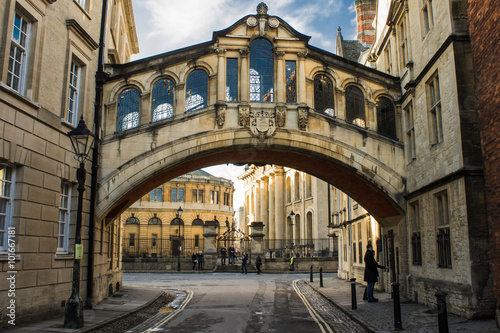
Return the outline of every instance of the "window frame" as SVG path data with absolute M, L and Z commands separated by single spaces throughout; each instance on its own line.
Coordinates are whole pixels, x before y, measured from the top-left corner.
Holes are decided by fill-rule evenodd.
M 68 86 L 68 92 L 66 121 L 76 127 L 78 124 L 79 113 L 80 107 L 80 99 L 81 85 L 83 70 L 82 65 L 72 57 L 69 71 Z M 74 78 L 76 78 L 76 85 L 74 82 Z M 77 96 L 72 98 L 73 94 Z M 76 74 L 74 69 L 76 68 Z
M 290 60 L 285 60 L 285 94 L 286 104 L 297 104 L 297 88 L 296 61 Z
M 157 80 L 153 85 L 151 91 L 151 123 L 156 122 L 164 120 L 173 118 L 175 115 L 175 82 L 169 78 L 164 77 Z M 158 86 L 162 84 L 163 82 L 164 88 L 159 91 Z M 167 90 L 167 95 L 164 94 L 165 89 Z M 163 107 L 165 105 L 169 105 L 170 109 L 167 107 Z M 165 88 L 166 85 L 169 88 Z M 161 102 L 157 102 L 158 99 Z M 158 110 L 161 106 L 162 108 Z
M 319 73 L 314 76 L 313 84 L 314 90 L 314 109 L 318 112 L 327 115 L 331 117 L 335 117 L 335 88 L 334 81 L 330 77 L 323 73 Z M 323 80 L 325 84 L 320 84 Z M 326 91 L 323 89 L 326 85 Z
M 274 56 L 272 44 L 270 41 L 264 38 L 257 38 L 250 43 L 249 79 L 249 90 L 250 102 L 274 103 Z M 270 90 L 264 92 L 269 85 Z
M 355 85 L 348 85 L 345 90 L 345 99 L 346 121 L 348 123 L 362 128 L 366 128 L 366 110 L 365 95 L 362 89 Z M 361 95 L 357 96 L 353 95 L 353 97 L 361 97 L 359 106 L 359 110 L 355 107 L 358 107 L 357 102 L 354 98 L 350 100 L 350 94 L 356 92 L 356 94 L 361 93 Z M 352 108 L 352 110 L 349 109 Z
M 429 132 L 431 136 L 429 138 L 431 147 L 440 143 L 444 140 L 442 112 L 439 75 L 436 71 L 426 83 L 426 87 L 428 106 L 429 128 Z
M 3 229 L 0 223 L 0 252 L 6 252 L 8 248 L 8 234 L 11 227 L 13 227 L 13 211 L 15 200 L 14 202 L 16 175 L 16 170 L 14 166 L 8 165 L 0 165 L 0 202 L 4 200 L 6 201 L 5 206 L 5 211 L 0 213 L 0 219 L 3 218 L 4 222 Z M 8 193 L 6 193 L 6 189 L 8 186 Z M 0 207 L 1 210 L 1 204 Z
M 451 239 L 450 221 L 449 216 L 450 215 L 449 208 L 449 197 L 447 191 L 445 190 L 434 194 L 435 214 L 436 242 L 436 250 L 437 264 L 439 268 L 452 268 Z
M 116 132 L 122 132 L 133 129 L 139 127 L 140 123 L 141 97 L 141 92 L 135 87 L 127 87 L 122 90 L 118 96 L 117 104 L 116 123 Z M 121 104 L 121 99 L 128 96 L 123 95 L 129 92 L 129 91 L 138 94 L 130 97 L 131 101 L 125 101 L 124 99 Z M 123 110 L 120 109 L 121 105 L 125 109 Z M 137 97 L 137 101 L 133 100 L 132 99 Z M 131 120 L 127 119 L 131 115 Z
M 423 40 L 432 29 L 434 25 L 434 18 L 432 4 L 432 0 L 422 0 L 421 11 L 421 19 L 423 23 L 422 28 L 423 38 L 422 36 Z
M 66 181 L 62 181 L 61 184 L 60 200 L 59 209 L 58 229 L 57 248 L 57 253 L 68 253 L 69 249 L 69 241 L 71 222 L 70 218 L 71 216 L 71 208 L 72 184 Z M 63 230 L 61 233 L 61 225 Z M 65 218 L 61 219 L 62 215 Z M 62 243 L 60 242 L 62 237 Z
M 422 266 L 422 257 L 421 230 L 420 205 L 419 200 L 409 203 L 410 211 L 411 240 L 412 252 L 411 250 L 412 256 L 412 264 L 416 266 Z
M 185 112 L 191 112 L 207 108 L 208 104 L 209 88 L 209 78 L 208 74 L 205 70 L 201 69 L 195 69 L 189 73 L 186 79 L 185 88 Z M 192 102 L 188 100 L 191 98 L 197 96 L 197 95 L 201 97 L 203 101 L 200 103 L 196 104 L 196 101 Z M 190 91 L 195 90 L 195 95 Z
M 226 58 L 226 83 L 225 94 L 226 102 L 235 103 L 239 101 L 238 94 L 239 93 L 238 88 L 239 66 L 238 62 L 238 58 Z M 235 92 L 231 92 L 231 89 L 235 90 Z M 235 65 L 234 67 L 231 65 Z
M 31 30 L 33 22 L 17 10 L 15 12 L 10 41 L 10 45 L 8 53 L 7 78 L 6 85 L 21 95 L 25 96 L 26 90 L 28 65 L 30 49 Z M 24 35 L 24 46 L 20 39 L 18 42 L 15 37 L 16 30 L 20 30 L 20 35 Z M 13 55 L 13 49 L 16 55 L 19 50 L 21 54 L 20 59 Z M 26 23 L 26 27 L 25 31 L 22 31 L 23 22 Z M 15 62 L 19 63 L 17 72 L 15 69 Z M 20 26 L 15 25 L 19 16 Z M 14 78 L 17 78 L 18 82 L 14 83 Z
M 405 138 L 406 158 L 408 164 L 417 159 L 416 142 L 415 135 L 414 112 L 413 102 L 411 99 L 407 105 L 406 105 L 404 110 L 405 112 L 405 126 L 406 124 L 405 133 L 406 133 Z

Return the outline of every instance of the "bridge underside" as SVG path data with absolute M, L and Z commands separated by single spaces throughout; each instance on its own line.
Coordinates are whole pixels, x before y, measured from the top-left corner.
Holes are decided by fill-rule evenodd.
M 150 190 L 163 183 L 188 172 L 209 166 L 229 163 L 240 164 L 246 163 L 261 164 L 273 164 L 291 167 L 306 172 L 327 182 L 345 192 L 366 208 L 382 226 L 397 224 L 404 215 L 405 203 L 402 193 L 405 187 L 404 179 L 391 169 L 376 159 L 360 150 L 328 138 L 303 140 L 306 133 L 299 131 L 280 131 L 263 143 L 244 129 L 233 131 L 218 131 L 180 139 L 142 154 L 128 161 L 109 173 L 102 181 L 99 190 L 98 216 L 109 221 L 115 218 L 129 206 Z

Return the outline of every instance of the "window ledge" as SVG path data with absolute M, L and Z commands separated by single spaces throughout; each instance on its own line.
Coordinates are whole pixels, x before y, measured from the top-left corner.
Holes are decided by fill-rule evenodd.
M 74 4 L 86 15 L 89 20 L 93 20 L 92 19 L 90 15 L 85 8 L 80 5 L 80 3 L 79 3 L 75 0 L 73 0 Z
M 0 82 L 0 91 L 3 91 L 14 97 L 20 101 L 27 104 L 31 106 L 32 108 L 37 110 L 41 108 L 39 104 L 29 99 L 10 87 L 1 81 Z M 11 105 L 14 106 L 16 105 Z
M 0 261 L 8 261 L 9 259 L 9 253 L 7 252 L 2 251 L 1 253 L 0 251 Z M 21 259 L 20 255 L 19 254 L 15 254 L 14 256 L 14 260 L 16 261 L 20 261 Z
M 66 253 L 60 252 L 61 253 L 56 253 L 54 259 L 57 260 L 61 260 L 74 259 L 74 254 L 70 253 Z

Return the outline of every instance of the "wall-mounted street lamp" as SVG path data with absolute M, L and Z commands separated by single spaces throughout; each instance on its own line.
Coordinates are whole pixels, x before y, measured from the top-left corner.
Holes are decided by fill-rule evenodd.
M 178 260 L 177 271 L 180 272 L 181 268 L 181 260 L 180 262 L 182 247 L 182 241 L 184 234 L 184 224 L 182 219 L 181 218 L 183 211 L 181 207 L 179 207 L 179 209 L 177 211 L 176 217 L 179 227 L 179 241 L 178 256 Z M 181 227 L 182 229 L 182 234 L 181 231 Z
M 83 255 L 83 246 L 81 240 L 82 214 L 83 198 L 83 193 L 85 189 L 86 170 L 85 169 L 85 160 L 87 159 L 94 140 L 94 134 L 87 128 L 82 116 L 77 127 L 68 133 L 70 139 L 76 156 L 75 157 L 79 162 L 79 167 L 77 170 L 78 190 L 78 199 L 77 218 L 75 232 L 75 238 L 74 261 L 73 270 L 72 291 L 71 295 L 66 304 L 66 308 L 64 324 L 64 328 L 80 328 L 84 326 L 83 309 L 83 303 L 79 296 L 80 276 L 80 261 Z

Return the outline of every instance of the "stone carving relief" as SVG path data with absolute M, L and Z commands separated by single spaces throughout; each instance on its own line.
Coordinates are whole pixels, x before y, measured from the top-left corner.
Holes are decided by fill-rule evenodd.
M 242 126 L 247 127 L 249 126 L 250 118 L 250 106 L 248 105 L 240 105 L 239 108 L 239 125 Z
M 215 104 L 216 116 L 216 122 L 219 128 L 221 128 L 224 126 L 225 120 L 226 108 L 227 110 L 227 105 L 223 103 L 217 103 Z
M 257 16 L 252 16 L 248 18 L 246 22 L 249 27 L 253 27 L 258 26 L 259 30 L 259 36 L 264 36 L 266 31 L 266 25 L 269 27 L 274 29 L 278 27 L 280 23 L 277 17 L 272 17 L 269 18 L 267 5 L 262 1 L 257 7 Z
M 276 106 L 276 123 L 277 127 L 284 127 L 286 122 L 286 106 Z
M 276 119 L 274 110 L 266 110 L 262 109 L 257 111 L 251 111 L 249 116 L 250 120 L 250 130 L 254 136 L 255 136 L 261 141 L 263 141 L 274 134 L 276 129 Z
M 309 112 L 308 109 L 310 109 L 306 106 L 300 106 L 297 108 L 298 116 L 298 126 L 300 130 L 306 130 L 308 123 L 308 116 Z

